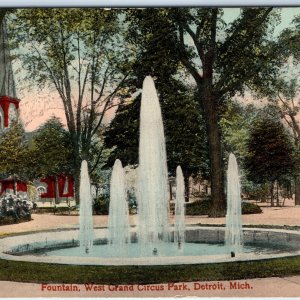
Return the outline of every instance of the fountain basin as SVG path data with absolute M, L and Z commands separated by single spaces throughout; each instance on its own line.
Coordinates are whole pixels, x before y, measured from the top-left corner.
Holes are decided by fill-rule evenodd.
M 91 254 L 82 256 L 58 255 L 52 255 L 51 252 L 55 253 L 59 249 L 68 249 L 75 248 L 78 243 L 78 229 L 66 229 L 13 236 L 0 239 L 0 258 L 8 260 L 34 262 L 40 262 L 61 264 L 84 265 L 164 265 L 197 264 L 256 260 L 267 259 L 300 255 L 300 232 L 290 230 L 268 229 L 254 228 L 243 228 L 243 236 L 245 244 L 254 244 L 259 247 L 257 251 L 248 251 L 247 249 L 242 253 L 238 253 L 233 259 L 230 255 L 230 249 L 224 247 L 224 251 L 214 254 L 210 254 L 210 249 L 206 255 L 200 254 L 203 247 L 202 243 L 206 243 L 208 248 L 213 244 L 216 244 L 218 248 L 224 240 L 224 233 L 225 229 L 221 227 L 212 227 L 190 226 L 186 229 L 186 243 L 183 247 L 189 247 L 191 244 L 193 248 L 197 249 L 197 242 L 199 247 L 199 255 L 195 254 L 189 254 L 185 256 L 181 254 L 175 255 L 166 253 L 162 256 L 157 255 L 146 257 L 138 257 L 138 253 L 134 253 L 134 257 L 109 257 L 101 256 L 101 247 L 109 247 L 106 245 L 93 246 L 96 250 L 99 246 L 99 253 L 96 257 Z M 95 244 L 105 244 L 107 235 L 107 228 L 95 229 Z M 132 241 L 136 239 L 136 235 L 135 228 L 131 228 Z M 173 243 L 169 243 L 168 247 L 177 247 Z M 259 248 L 267 249 L 267 251 L 260 251 Z M 283 249 L 278 251 L 278 247 Z

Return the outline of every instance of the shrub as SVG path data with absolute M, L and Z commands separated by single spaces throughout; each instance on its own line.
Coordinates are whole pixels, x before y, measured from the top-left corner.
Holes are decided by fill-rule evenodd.
M 207 199 L 208 200 L 204 200 L 196 201 L 191 203 L 187 203 L 186 206 L 186 215 L 206 215 L 209 213 L 212 203 L 211 201 Z
M 63 215 L 78 214 L 79 207 L 78 210 L 76 206 L 65 207 L 61 207 L 57 206 L 55 207 L 37 207 L 34 209 L 34 213 L 39 214 L 52 214 Z
M 95 214 L 100 215 L 108 215 L 109 211 L 109 198 L 110 197 L 101 195 L 102 196 L 98 196 L 94 201 L 93 205 L 93 209 L 95 213 Z
M 0 225 L 9 225 L 19 223 L 27 222 L 32 220 L 31 217 L 32 216 L 25 217 L 21 217 L 17 219 L 16 219 L 11 216 L 4 216 L 6 217 L 1 216 L 0 219 Z
M 242 214 L 255 214 L 262 213 L 262 209 L 257 205 L 253 203 L 242 202 Z
M 207 199 L 208 200 L 198 201 L 194 201 L 196 202 L 186 204 L 186 215 L 208 215 L 210 211 L 212 203 L 211 201 Z M 258 205 L 251 203 L 242 202 L 242 214 L 253 214 L 262 213 L 261 209 Z

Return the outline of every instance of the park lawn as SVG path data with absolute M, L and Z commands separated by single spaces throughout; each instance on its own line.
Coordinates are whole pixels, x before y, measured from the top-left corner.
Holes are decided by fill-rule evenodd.
M 149 284 L 173 282 L 203 281 L 226 280 L 232 280 L 256 278 L 275 277 L 298 275 L 300 274 L 300 256 L 292 256 L 294 257 L 272 259 L 256 261 L 222 263 L 210 264 L 184 265 L 148 266 L 89 266 L 69 265 L 23 262 L 0 260 L 0 280 L 9 281 L 44 283 L 73 283 L 118 284 Z

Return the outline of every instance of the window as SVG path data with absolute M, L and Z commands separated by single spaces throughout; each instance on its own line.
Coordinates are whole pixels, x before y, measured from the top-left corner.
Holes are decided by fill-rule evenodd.
M 37 186 L 37 191 L 39 196 L 40 196 L 45 193 L 46 193 L 46 188 L 43 186 L 39 186 L 38 188 Z

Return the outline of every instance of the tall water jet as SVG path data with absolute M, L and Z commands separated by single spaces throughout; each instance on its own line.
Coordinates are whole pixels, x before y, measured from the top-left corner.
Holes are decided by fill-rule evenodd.
M 89 253 L 93 247 L 94 233 L 93 224 L 92 205 L 92 201 L 90 181 L 88 170 L 88 165 L 86 160 L 83 160 L 81 165 L 80 184 L 80 225 L 79 240 L 81 249 L 85 253 Z
M 110 202 L 109 206 L 108 227 L 108 243 L 112 245 L 114 254 L 122 254 L 122 252 L 126 243 L 130 242 L 129 225 L 129 214 L 127 198 L 127 194 L 125 180 L 125 174 L 122 165 L 121 161 L 117 159 L 114 164 L 110 184 Z
M 237 161 L 235 155 L 231 153 L 229 157 L 228 167 L 227 174 L 227 210 L 226 219 L 225 240 L 225 244 L 229 249 L 232 253 L 232 257 L 237 252 L 242 251 L 243 239 L 242 225 L 241 218 L 241 212 L 240 181 Z
M 140 114 L 140 128 L 139 151 L 138 185 L 137 192 L 139 225 L 138 232 L 138 239 L 140 244 L 145 246 L 142 255 L 147 255 L 149 249 L 154 251 L 158 242 L 169 240 L 169 231 L 168 214 L 169 210 L 168 203 L 168 178 L 166 154 L 164 131 L 160 106 L 153 79 L 148 75 L 143 82 L 143 87 Z
M 185 240 L 185 210 L 184 183 L 184 179 L 181 167 L 179 165 L 176 170 L 176 193 L 175 212 L 175 216 L 174 237 L 174 243 L 178 243 L 178 248 L 182 248 Z

